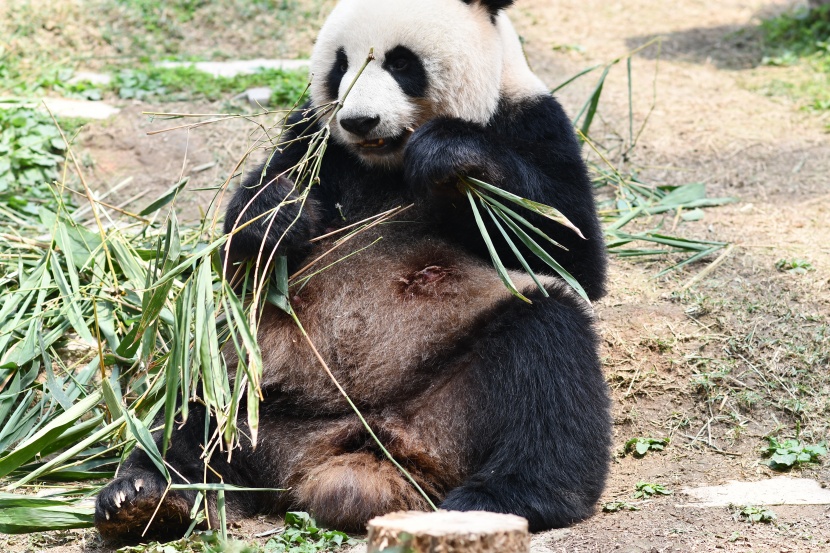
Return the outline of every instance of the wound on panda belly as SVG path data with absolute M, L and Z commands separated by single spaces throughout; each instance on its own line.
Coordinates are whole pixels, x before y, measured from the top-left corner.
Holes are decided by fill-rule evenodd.
M 438 294 L 437 285 L 443 281 L 453 273 L 453 268 L 436 265 L 430 265 L 420 270 L 412 272 L 405 276 L 399 277 L 398 281 L 401 285 L 400 289 L 405 298 L 412 298 L 419 295 L 434 295 Z

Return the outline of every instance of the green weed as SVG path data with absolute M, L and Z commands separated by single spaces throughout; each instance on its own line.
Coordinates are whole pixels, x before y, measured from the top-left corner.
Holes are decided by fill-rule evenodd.
M 611 513 L 623 511 L 639 511 L 640 507 L 636 505 L 629 503 L 625 501 L 611 501 L 603 504 L 602 509 L 603 512 Z
M 813 445 L 806 445 L 797 439 L 785 439 L 780 441 L 776 438 L 771 436 L 767 436 L 768 445 L 762 449 L 762 455 L 769 458 L 768 463 L 771 469 L 782 471 L 808 463 L 816 463 L 820 461 L 820 457 L 827 455 L 827 446 L 825 442 Z
M 0 210 L 6 208 L 31 215 L 35 214 L 39 205 L 54 203 L 54 197 L 50 188 L 44 184 L 56 181 L 60 175 L 59 169 L 67 147 L 47 113 L 24 105 L 16 104 L 0 105 L 0 206 Z
M 776 514 L 771 510 L 764 507 L 746 506 L 732 506 L 733 512 L 733 519 L 737 521 L 744 521 L 752 524 L 761 522 L 762 523 L 769 523 L 776 519 Z
M 657 495 L 673 495 L 672 491 L 667 489 L 664 485 L 656 483 L 638 482 L 635 487 L 635 491 L 633 495 L 634 499 L 647 499 Z
M 331 551 L 347 545 L 353 545 L 358 542 L 342 532 L 326 530 L 318 528 L 315 522 L 306 512 L 288 512 L 285 518 L 285 530 L 280 534 L 268 540 L 263 549 L 264 553 L 314 553 L 320 551 Z
M 218 532 L 200 532 L 186 538 L 163 544 L 155 542 L 151 544 L 120 548 L 117 553 L 319 553 L 336 551 L 343 547 L 355 545 L 359 542 L 342 532 L 320 529 L 312 518 L 305 512 L 290 512 L 285 515 L 284 527 L 278 530 L 265 544 L 231 539 L 223 539 Z
M 775 265 L 778 270 L 794 274 L 803 274 L 814 269 L 812 264 L 808 261 L 801 259 L 794 259 L 790 260 L 782 259 L 777 261 Z
M 643 457 L 650 451 L 663 451 L 670 441 L 666 438 L 658 438 L 636 437 L 630 439 L 624 444 L 624 453 L 632 453 L 636 457 Z

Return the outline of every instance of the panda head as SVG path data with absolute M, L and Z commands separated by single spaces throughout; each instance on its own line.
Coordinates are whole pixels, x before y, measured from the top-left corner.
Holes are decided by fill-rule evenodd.
M 544 85 L 529 71 L 517 36 L 506 15 L 500 12 L 514 0 L 341 0 L 328 18 L 317 38 L 311 60 L 312 83 L 311 92 L 313 106 L 321 106 L 339 100 L 344 103 L 331 125 L 332 137 L 368 164 L 392 167 L 402 163 L 404 146 L 415 128 L 436 117 L 452 117 L 483 124 L 491 119 L 501 98 L 545 93 Z M 360 72 L 371 50 L 375 57 Z

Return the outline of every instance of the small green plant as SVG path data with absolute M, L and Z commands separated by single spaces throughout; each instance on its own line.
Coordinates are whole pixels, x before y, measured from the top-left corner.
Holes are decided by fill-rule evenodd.
M 179 540 L 163 544 L 156 542 L 144 545 L 120 548 L 117 553 L 319 553 L 336 551 L 342 547 L 355 545 L 359 542 L 342 532 L 318 528 L 313 518 L 304 512 L 288 512 L 285 518 L 285 525 L 278 534 L 268 540 L 264 545 L 237 540 L 223 540 L 219 532 L 200 532 Z
M 827 446 L 825 441 L 815 445 L 807 445 L 803 444 L 797 439 L 785 439 L 780 441 L 776 438 L 771 436 L 767 436 L 768 445 L 762 449 L 762 453 L 765 457 L 769 457 L 768 465 L 775 470 L 788 470 L 794 467 L 802 464 L 819 462 L 819 458 L 827 454 Z
M 285 518 L 285 530 L 280 534 L 272 538 L 265 544 L 264 549 L 265 553 L 314 553 L 320 551 L 332 551 L 347 545 L 354 545 L 358 542 L 342 532 L 322 529 L 318 528 L 313 518 L 304 512 L 288 512 Z
M 142 100 L 152 96 L 161 95 L 166 94 L 167 90 L 160 80 L 143 71 L 133 70 L 122 70 L 116 74 L 113 85 L 119 96 L 123 99 L 133 99 Z
M 763 507 L 747 506 L 732 506 L 733 510 L 733 518 L 737 521 L 744 521 L 751 524 L 760 522 L 765 523 L 770 523 L 776 518 L 776 514 L 772 511 Z
M 809 261 L 798 259 L 786 260 L 788 259 L 781 259 L 776 262 L 776 267 L 778 270 L 794 274 L 803 274 L 814 269 L 812 265 Z
M 644 482 L 638 482 L 635 487 L 635 491 L 633 495 L 634 499 L 647 499 L 657 495 L 670 495 L 674 493 L 661 484 Z
M 624 449 L 624 453 L 633 453 L 634 456 L 640 458 L 644 456 L 650 451 L 662 451 L 669 442 L 669 439 L 665 438 L 658 438 L 636 437 L 628 440 L 625 444 Z
M 196 533 L 186 538 L 163 544 L 156 542 L 118 549 L 116 553 L 260 553 L 260 547 L 236 540 L 223 541 L 218 532 L 213 531 Z
M 640 507 L 637 506 L 622 500 L 618 501 L 614 501 L 603 504 L 602 509 L 603 512 L 611 513 L 623 511 L 639 511 Z
M 36 213 L 36 204 L 53 198 L 48 185 L 59 178 L 59 167 L 64 158 L 63 153 L 66 149 L 66 145 L 47 113 L 39 111 L 31 107 L 16 105 L 7 108 L 0 105 L 0 204 L 15 210 L 32 214 Z

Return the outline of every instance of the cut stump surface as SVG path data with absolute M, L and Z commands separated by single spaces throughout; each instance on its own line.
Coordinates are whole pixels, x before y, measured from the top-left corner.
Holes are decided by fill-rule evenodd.
M 530 549 L 530 537 L 527 520 L 517 516 L 485 512 L 458 512 L 452 511 L 420 512 L 411 511 L 393 513 L 369 520 L 367 553 L 528 553 Z

